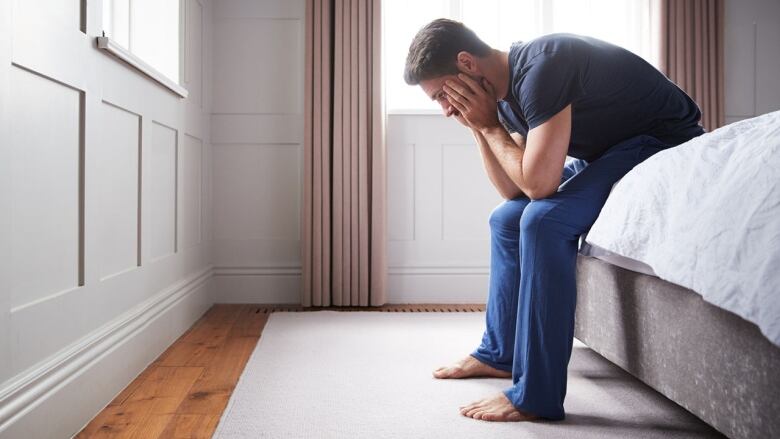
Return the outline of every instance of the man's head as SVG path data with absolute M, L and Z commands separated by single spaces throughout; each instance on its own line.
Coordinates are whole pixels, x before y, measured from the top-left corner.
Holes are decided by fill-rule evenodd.
M 410 46 L 405 68 L 404 79 L 408 85 L 419 85 L 428 96 L 439 103 L 448 117 L 454 110 L 441 88 L 447 79 L 458 81 L 456 74 L 463 73 L 474 79 L 477 83 L 481 83 L 485 75 L 481 63 L 492 51 L 491 47 L 486 44 L 471 30 L 459 22 L 447 19 L 436 19 L 425 26 L 416 34 Z

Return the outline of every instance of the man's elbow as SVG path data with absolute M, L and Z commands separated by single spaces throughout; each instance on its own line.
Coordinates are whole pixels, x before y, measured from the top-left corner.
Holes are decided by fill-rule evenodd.
M 528 198 L 532 200 L 538 200 L 542 199 L 547 198 L 557 192 L 557 186 L 547 185 L 541 185 L 537 186 L 533 186 L 526 188 L 525 193 Z
M 522 197 L 526 196 L 526 194 L 522 191 L 518 189 L 518 190 L 514 191 L 504 192 L 501 194 L 503 198 L 507 200 L 511 200 Z

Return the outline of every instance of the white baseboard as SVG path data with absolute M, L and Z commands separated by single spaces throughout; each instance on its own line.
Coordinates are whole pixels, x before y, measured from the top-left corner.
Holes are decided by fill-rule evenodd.
M 44 362 L 31 368 L 10 380 L 0 388 L 0 439 L 70 438 L 77 433 L 131 381 L 199 318 L 213 304 L 208 292 L 211 288 L 212 268 L 208 267 L 183 279 L 125 313 Z
M 218 303 L 298 304 L 301 299 L 302 283 L 301 268 L 292 266 L 274 267 L 223 267 L 214 267 L 214 285 L 213 302 Z
M 489 275 L 484 270 L 472 269 L 457 270 L 457 269 L 436 270 L 420 268 L 400 270 L 392 270 L 388 273 L 387 302 L 397 304 L 432 303 L 455 304 L 466 304 L 485 303 L 487 299 Z
M 388 287 L 387 302 L 391 304 L 422 303 L 469 304 L 486 302 L 488 287 L 488 267 L 390 267 L 388 275 Z M 214 267 L 214 289 L 213 302 L 218 303 L 299 304 L 301 295 L 302 283 L 300 267 Z

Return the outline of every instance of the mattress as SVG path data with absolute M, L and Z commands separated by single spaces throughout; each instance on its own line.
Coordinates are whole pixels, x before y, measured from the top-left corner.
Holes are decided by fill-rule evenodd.
M 641 261 L 604 249 L 597 245 L 587 242 L 587 240 L 583 240 L 579 251 L 582 255 L 593 257 L 625 269 L 652 276 L 657 276 L 651 266 Z
M 656 154 L 638 165 L 615 184 L 597 219 L 585 237 L 581 253 L 639 273 L 654 275 L 663 280 L 689 289 L 701 295 L 705 301 L 733 313 L 758 326 L 763 334 L 776 346 L 780 346 L 780 263 L 780 155 L 780 110 L 728 125 Z

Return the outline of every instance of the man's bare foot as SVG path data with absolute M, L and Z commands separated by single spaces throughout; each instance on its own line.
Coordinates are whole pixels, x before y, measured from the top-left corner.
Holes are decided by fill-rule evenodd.
M 460 413 L 465 416 L 480 420 L 502 422 L 507 422 L 530 421 L 538 419 L 537 416 L 518 411 L 507 398 L 503 392 L 496 396 L 478 401 L 460 408 Z
M 465 358 L 448 367 L 440 367 L 433 372 L 433 376 L 440 379 L 455 379 L 473 377 L 488 377 L 511 378 L 512 373 L 508 371 L 499 370 L 481 362 L 474 357 L 470 355 Z

